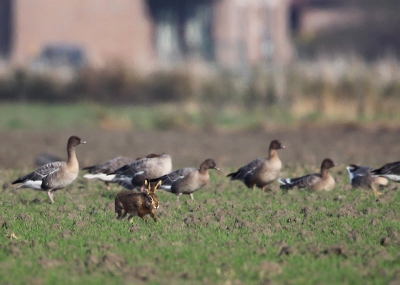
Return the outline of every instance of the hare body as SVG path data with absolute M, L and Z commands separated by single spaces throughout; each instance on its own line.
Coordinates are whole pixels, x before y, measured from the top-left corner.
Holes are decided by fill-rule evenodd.
M 157 222 L 157 218 L 155 214 L 155 209 L 159 208 L 158 202 L 158 198 L 155 192 L 157 191 L 161 184 L 160 180 L 155 186 L 151 186 L 148 180 L 146 178 L 145 184 L 146 192 L 140 192 L 140 193 L 127 190 L 118 193 L 115 199 L 115 212 L 118 214 L 117 219 L 120 220 L 126 217 L 127 214 L 131 215 L 127 218 L 131 221 L 134 216 L 139 216 L 147 222 L 147 218 L 145 217 L 148 213 Z

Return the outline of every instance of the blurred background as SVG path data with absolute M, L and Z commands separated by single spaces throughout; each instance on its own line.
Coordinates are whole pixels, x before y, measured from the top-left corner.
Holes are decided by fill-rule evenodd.
M 0 0 L 0 131 L 52 131 L 64 128 L 75 130 L 98 130 L 131 132 L 157 130 L 216 132 L 233 131 L 270 131 L 279 128 L 289 128 L 307 124 L 353 124 L 350 128 L 360 124 L 371 126 L 397 127 L 400 121 L 400 64 L 398 59 L 400 52 L 400 2 L 396 0 L 109 0 L 94 0 Z

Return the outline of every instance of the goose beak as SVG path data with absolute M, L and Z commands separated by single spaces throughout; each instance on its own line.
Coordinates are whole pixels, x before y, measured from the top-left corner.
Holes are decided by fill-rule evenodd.
M 287 147 L 283 145 L 282 144 L 281 149 L 286 149 Z
M 86 141 L 82 140 L 81 140 L 80 144 L 86 144 Z
M 216 166 L 213 168 L 217 170 L 220 171 L 220 169 Z

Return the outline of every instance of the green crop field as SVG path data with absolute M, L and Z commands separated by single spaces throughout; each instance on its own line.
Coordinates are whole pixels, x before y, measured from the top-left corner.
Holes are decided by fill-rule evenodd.
M 242 50 L 247 52 L 247 45 L 240 45 L 238 70 L 226 70 L 209 63 L 202 66 L 198 59 L 181 61 L 172 68 L 153 69 L 150 63 L 144 71 L 119 60 L 74 71 L 71 77 L 62 72 L 30 68 L 0 59 L 0 285 L 85 284 L 216 284 L 220 285 L 377 284 L 400 285 L 400 184 L 392 183 L 380 190 L 383 194 L 376 199 L 371 190 L 352 189 L 345 166 L 354 164 L 376 168 L 390 162 L 400 161 L 400 62 L 390 45 L 399 46 L 399 5 L 392 1 L 379 1 L 289 1 L 302 3 L 288 3 L 292 12 L 303 6 L 309 20 L 325 7 L 340 11 L 329 14 L 333 21 L 343 12 L 346 24 L 355 24 L 352 29 L 338 24 L 339 41 L 333 28 L 317 30 L 309 35 L 296 32 L 292 37 L 298 49 L 294 60 L 283 64 L 270 59 L 250 67 L 243 63 Z M 139 219 L 118 221 L 114 212 L 114 199 L 121 189 L 114 184 L 109 191 L 101 181 L 85 180 L 83 170 L 72 184 L 54 194 L 55 203 L 51 205 L 45 192 L 17 188 L 11 182 L 37 168 L 39 159 L 50 155 L 65 160 L 67 139 L 75 134 L 87 142 L 76 150 L 80 169 L 120 156 L 135 158 L 151 153 L 171 155 L 174 170 L 183 167 L 197 167 L 207 158 L 214 159 L 221 171 L 210 170 L 210 182 L 194 194 L 195 200 L 183 195 L 178 203 L 173 195 L 162 190 L 158 192 L 160 208 L 156 210 L 158 221 Z M 281 177 L 298 177 L 318 171 L 322 160 L 329 157 L 338 165 L 329 171 L 336 180 L 335 189 L 329 192 L 281 191 L 276 180 L 265 193 L 259 189 L 248 189 L 239 181 L 230 182 L 226 175 L 256 158 L 267 157 L 270 141 L 279 139 L 287 148 L 278 151 L 282 164 Z M 0 1 L 1 8 L 19 4 L 24 1 Z M 335 52 L 335 46 L 351 48 L 346 55 Z M 188 22 L 192 31 L 206 18 Z M 231 43 L 215 46 L 218 53 Z M 36 44 L 28 44 L 29 53 L 35 51 Z M 188 10 L 191 19 L 201 15 Z M 320 44 L 327 53 L 317 51 Z M 298 13 L 291 13 L 294 21 Z
M 398 284 L 400 280 L 400 190 L 395 182 L 381 190 L 384 194 L 376 199 L 370 190 L 351 190 L 345 166 L 354 163 L 376 167 L 400 158 L 398 144 L 400 133 L 397 121 L 386 124 L 356 122 L 341 124 L 298 122 L 284 112 L 265 112 L 241 113 L 227 107 L 219 113 L 209 113 L 194 106 L 103 106 L 91 104 L 66 105 L 10 104 L 0 105 L 0 134 L 2 138 L 0 149 L 0 255 L 0 284 L 262 284 Z M 86 145 L 77 147 L 77 155 L 81 167 L 103 162 L 119 155 L 139 157 L 151 152 L 172 154 L 173 168 L 197 166 L 206 158 L 213 157 L 222 171 L 210 170 L 211 181 L 202 189 L 194 193 L 194 202 L 185 195 L 176 203 L 175 196 L 162 190 L 158 192 L 160 207 L 156 212 L 159 219 L 156 224 L 151 218 L 147 224 L 138 217 L 132 222 L 115 220 L 114 197 L 120 190 L 115 184 L 108 191 L 103 183 L 83 179 L 83 170 L 72 185 L 54 194 L 55 203 L 50 205 L 46 193 L 17 188 L 9 182 L 35 169 L 34 158 L 41 153 L 50 153 L 64 159 L 66 141 L 70 135 L 78 135 L 87 141 Z M 275 181 L 271 186 L 271 191 L 263 192 L 258 189 L 248 189 L 238 181 L 230 182 L 225 175 L 257 157 L 265 157 L 271 139 L 280 139 L 288 148 L 278 152 L 283 163 L 282 178 L 307 174 L 317 170 L 323 158 L 330 157 L 339 165 L 330 170 L 337 183 L 334 191 L 314 193 L 295 190 L 283 193 Z
M 400 120 L 397 115 L 389 116 L 384 112 L 374 116 L 359 118 L 348 118 L 340 114 L 334 115 L 324 114 L 309 106 L 304 107 L 309 111 L 297 116 L 290 109 L 282 108 L 272 105 L 267 107 L 260 105 L 248 110 L 237 104 L 226 104 L 221 106 L 213 104 L 190 102 L 150 105 L 101 105 L 92 103 L 59 104 L 37 103 L 0 103 L 0 131 L 27 130 L 54 130 L 60 128 L 66 128 L 93 129 L 100 128 L 108 130 L 136 131 L 149 130 L 183 130 L 187 131 L 198 130 L 232 131 L 263 130 L 279 127 L 291 127 L 306 124 L 326 124 L 339 123 L 362 124 L 368 123 L 374 125 L 396 126 Z
M 265 122 L 272 124 L 281 123 L 285 124 L 292 123 L 293 120 L 288 112 L 281 112 L 275 108 L 270 108 L 267 113 L 262 109 L 254 111 L 241 110 L 231 106 L 223 108 L 215 108 L 208 106 L 177 104 L 161 104 L 153 106 L 107 106 L 90 103 L 72 104 L 28 104 L 2 103 L 0 107 L 0 130 L 51 129 L 79 126 L 79 128 L 98 128 L 122 130 L 147 130 L 156 129 L 160 130 L 181 129 L 185 130 L 210 128 L 234 130 L 239 130 L 249 128 L 263 128 Z
M 330 192 L 311 193 L 297 190 L 284 193 L 276 189 L 265 193 L 257 189 L 248 189 L 238 182 L 229 182 L 220 172 L 210 171 L 211 179 L 208 185 L 194 194 L 196 200 L 190 201 L 188 196 L 182 196 L 179 202 L 175 202 L 175 196 L 162 190 L 158 192 L 161 208 L 156 212 L 160 220 L 156 223 L 150 218 L 148 224 L 136 217 L 133 222 L 115 220 L 114 198 L 119 189 L 115 185 L 108 191 L 102 183 L 80 178 L 67 188 L 55 193 L 55 204 L 48 204 L 46 192 L 38 192 L 28 189 L 15 189 L 7 183 L 19 175 L 20 171 L 2 170 L 0 182 L 5 184 L 0 194 L 1 213 L 0 218 L 0 284 L 144 284 L 388 284 L 392 279 L 399 283 L 400 251 L 399 219 L 400 195 L 395 183 L 384 189 L 384 195 L 377 199 L 368 190 L 352 190 L 343 186 L 348 183 L 347 173 L 335 174 L 337 188 Z M 302 166 L 296 165 L 288 170 L 290 174 L 302 170 Z

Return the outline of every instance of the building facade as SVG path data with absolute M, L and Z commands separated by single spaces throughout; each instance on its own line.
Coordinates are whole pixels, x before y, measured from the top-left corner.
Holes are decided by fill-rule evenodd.
M 28 0 L 0 0 L 0 7 L 6 7 L 1 11 L 6 17 L 0 17 L 0 51 L 2 56 L 17 64 L 26 64 L 36 57 L 47 45 L 74 45 L 84 50 L 89 62 L 95 66 L 104 66 L 113 61 L 117 61 L 133 66 L 139 70 L 153 70 L 164 66 L 168 67 L 195 62 L 230 69 L 238 69 L 271 62 L 285 63 L 291 60 L 293 53 L 293 47 L 290 41 L 288 22 L 289 0 L 101 0 Z

